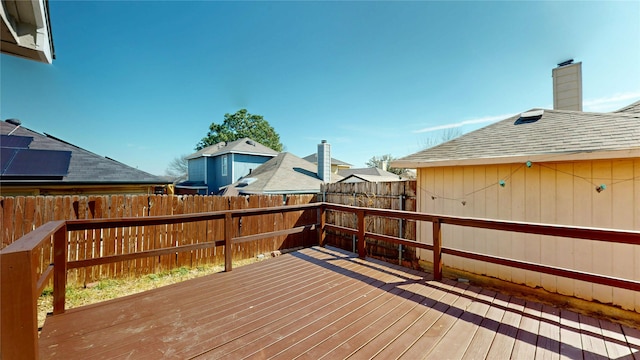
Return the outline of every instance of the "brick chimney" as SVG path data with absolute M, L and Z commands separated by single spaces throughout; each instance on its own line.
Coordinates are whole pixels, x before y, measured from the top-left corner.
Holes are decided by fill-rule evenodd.
M 322 140 L 317 149 L 317 173 L 319 178 L 326 183 L 331 182 L 331 163 L 330 144 L 328 144 L 326 140 Z
M 558 67 L 552 70 L 553 88 L 554 110 L 569 110 L 582 111 L 582 81 L 581 62 L 573 63 L 573 59 L 571 59 L 558 64 Z

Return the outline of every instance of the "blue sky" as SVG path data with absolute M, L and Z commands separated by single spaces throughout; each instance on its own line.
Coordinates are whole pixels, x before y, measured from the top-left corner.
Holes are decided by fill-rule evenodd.
M 464 133 L 534 107 L 552 108 L 552 68 L 569 57 L 582 62 L 584 111 L 611 111 L 640 99 L 640 2 L 355 2 L 69 1 L 49 0 L 56 58 L 51 66 L 4 55 L 0 55 L 0 118 L 19 118 L 26 128 L 53 135 L 85 149 L 160 176 L 172 159 L 192 152 L 212 122 L 222 123 L 224 114 L 247 108 L 250 113 L 263 115 L 280 135 L 286 150 L 301 157 L 315 152 L 317 144 L 324 138 L 332 145 L 332 156 L 361 168 L 370 157 L 389 153 L 397 158 L 419 151 L 430 138 L 439 138 L 444 128 L 458 126 Z

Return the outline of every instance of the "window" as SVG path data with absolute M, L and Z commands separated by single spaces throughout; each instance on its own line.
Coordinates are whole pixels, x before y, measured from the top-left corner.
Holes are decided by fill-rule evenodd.
M 223 176 L 227 176 L 227 169 L 228 165 L 227 160 L 227 155 L 223 155 L 222 158 L 222 164 L 221 175 Z

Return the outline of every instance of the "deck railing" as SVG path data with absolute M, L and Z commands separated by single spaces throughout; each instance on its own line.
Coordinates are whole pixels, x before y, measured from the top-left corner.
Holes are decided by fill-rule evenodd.
M 5 359 L 38 358 L 37 300 L 47 282 L 53 276 L 53 315 L 65 312 L 66 272 L 71 269 L 93 266 L 190 251 L 224 245 L 225 271 L 232 271 L 233 244 L 304 232 L 315 231 L 318 245 L 325 246 L 325 233 L 328 229 L 357 236 L 358 256 L 366 256 L 366 238 L 374 239 L 433 251 L 433 276 L 435 280 L 442 280 L 442 253 L 471 259 L 632 290 L 640 292 L 640 282 L 631 280 L 561 268 L 467 251 L 444 246 L 441 231 L 441 224 L 533 234 L 557 236 L 636 245 L 640 244 L 640 232 L 508 221 L 449 216 L 402 211 L 364 208 L 326 203 L 309 204 L 268 208 L 235 210 L 184 215 L 90 220 L 53 221 L 42 226 L 8 246 L 0 252 L 2 290 L 0 294 L 0 355 Z M 224 219 L 224 238 L 209 242 L 165 248 L 77 261 L 67 261 L 67 232 L 79 230 L 90 230 L 125 227 L 175 224 Z M 235 236 L 233 219 L 243 217 L 295 211 L 316 211 L 315 223 L 304 224 L 288 229 L 244 236 Z M 428 222 L 432 223 L 433 245 L 366 231 L 366 217 L 381 217 Z M 326 211 L 333 211 L 350 213 L 357 217 L 357 228 L 347 228 L 326 223 Z M 53 238 L 54 247 L 53 263 L 38 274 L 36 270 L 38 262 L 37 248 Z

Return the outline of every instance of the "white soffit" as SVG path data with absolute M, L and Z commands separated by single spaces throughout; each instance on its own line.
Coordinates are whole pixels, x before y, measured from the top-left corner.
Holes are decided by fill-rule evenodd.
M 2 6 L 0 6 L 1 34 L 0 49 L 2 53 L 8 54 L 50 64 L 55 57 L 50 23 L 49 19 L 48 0 L 0 0 Z

